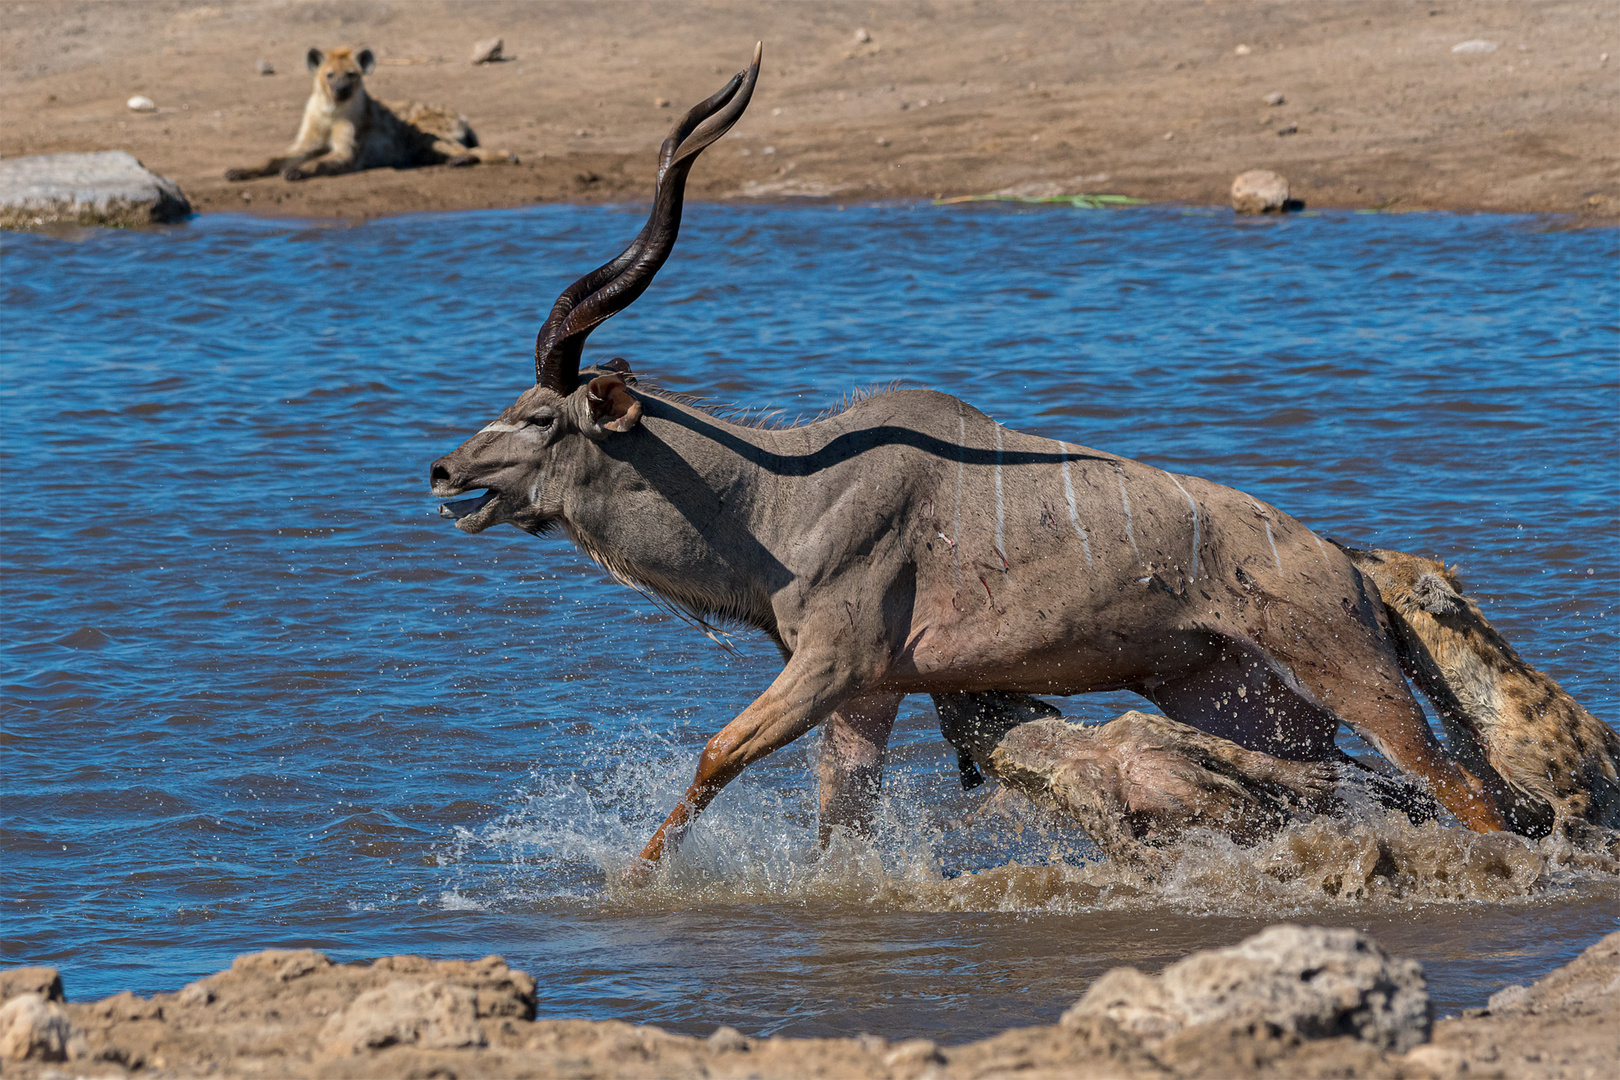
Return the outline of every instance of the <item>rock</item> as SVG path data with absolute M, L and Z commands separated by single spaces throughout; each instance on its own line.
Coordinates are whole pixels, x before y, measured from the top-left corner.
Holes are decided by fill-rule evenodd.
M 897 1044 L 884 1055 L 883 1062 L 886 1067 L 904 1069 L 927 1065 L 945 1063 L 946 1058 L 934 1040 L 918 1038 L 903 1041 Z
M 23 994 L 37 994 L 48 1001 L 59 1002 L 65 1001 L 62 985 L 58 971 L 52 967 L 19 967 L 0 971 L 0 1004 Z
M 669 108 L 671 103 L 669 98 L 662 97 L 655 97 L 654 102 L 655 107 L 660 108 Z
M 216 1000 L 216 995 L 213 989 L 203 979 L 183 986 L 176 996 L 176 1004 L 186 1009 L 205 1007 Z
M 1499 47 L 1499 43 L 1481 39 L 1472 39 L 1458 44 L 1452 47 L 1451 52 L 1455 54 L 1487 54 L 1495 52 Z
M 1410 1051 L 1406 1056 L 1406 1062 L 1410 1065 L 1425 1070 L 1435 1076 L 1454 1076 L 1466 1070 L 1467 1064 L 1464 1055 L 1456 1050 L 1431 1044 L 1425 1044 Z
M 1428 1040 L 1432 1027 L 1432 1009 L 1419 963 L 1392 959 L 1366 935 L 1350 929 L 1309 928 L 1282 923 L 1231 947 L 1191 954 L 1153 978 L 1129 967 L 1107 972 L 1062 1019 L 1066 1028 L 1101 1014 L 1145 1040 L 1162 1040 L 1202 1026 L 1215 1038 L 1219 1032 L 1258 1024 L 1272 1026 L 1284 1035 L 1310 1040 L 1347 1036 L 1400 1054 Z
M 1248 214 L 1283 211 L 1290 198 L 1289 185 L 1285 178 L 1272 171 L 1256 169 L 1244 172 L 1233 180 L 1231 195 L 1233 208 L 1239 213 Z
M 1246 44 L 1238 44 L 1234 50 L 1234 54 L 1238 56 L 1247 56 L 1252 52 L 1251 48 Z
M 1283 105 L 1286 100 L 1285 95 L 1280 92 L 1271 92 L 1266 95 L 1264 100 L 1267 105 L 1274 107 Z
M 140 94 L 129 98 L 126 104 L 130 111 L 145 113 L 154 112 L 158 109 L 153 100 Z
M 854 32 L 853 39 L 856 44 L 863 44 L 870 43 L 872 39 L 870 33 L 864 28 L 857 28 Z
M 734 1027 L 722 1025 L 707 1037 L 707 1042 L 711 1049 L 723 1053 L 747 1051 L 750 1047 L 749 1039 Z
M 58 223 L 128 227 L 175 221 L 192 213 L 189 202 L 176 184 L 145 169 L 137 159 L 123 150 L 94 153 L 38 155 L 0 160 L 0 228 L 25 228 Z
M 1289 124 L 1276 130 L 1279 136 L 1288 136 L 1298 133 L 1298 126 L 1294 124 Z
M 72 1022 L 64 1006 L 37 993 L 25 993 L 13 998 L 0 1009 L 0 1059 L 21 1060 L 64 1061 L 85 1056 L 88 1050 L 85 1038 Z
M 276 73 L 273 65 L 269 60 L 261 58 L 257 62 L 257 71 L 260 76 L 272 76 Z
M 504 40 L 498 36 L 477 42 L 473 47 L 471 58 L 471 63 L 477 65 L 498 62 L 504 59 L 503 54 Z
M 1529 1000 L 1529 991 L 1525 986 L 1516 984 L 1506 987 L 1492 995 L 1488 1000 L 1486 1008 L 1492 1015 L 1524 1009 Z
M 452 1049 L 487 1045 L 487 1037 L 477 1021 L 477 994 L 471 989 L 441 980 L 418 983 L 396 979 L 382 987 L 359 994 L 348 1007 L 327 1019 L 319 1038 L 324 1050 L 330 1054 L 356 1054 L 393 1045 L 414 1045 L 424 1048 Z

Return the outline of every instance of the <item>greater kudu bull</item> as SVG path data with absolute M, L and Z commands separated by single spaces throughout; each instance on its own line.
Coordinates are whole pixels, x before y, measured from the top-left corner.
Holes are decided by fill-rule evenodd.
M 734 125 L 748 103 L 760 69 L 758 49 L 751 67 L 682 118 L 662 147 L 652 215 L 622 255 L 575 282 L 558 299 L 536 338 L 536 385 L 430 470 L 436 496 L 485 493 L 441 508 L 470 534 L 506 521 L 535 535 L 559 527 L 607 570 L 704 620 L 733 620 L 761 630 L 779 646 L 786 664 L 772 685 L 707 743 L 690 788 L 641 852 L 650 861 L 745 767 L 826 722 L 821 762 L 823 828 L 863 825 L 873 805 L 890 728 L 903 695 L 999 691 L 1062 694 L 1129 688 L 1173 718 L 1275 756 L 1310 761 L 1334 757 L 1336 728 L 1345 721 L 1398 767 L 1427 781 L 1444 804 L 1474 830 L 1503 829 L 1502 817 L 1441 751 L 1400 672 L 1382 606 L 1344 553 L 1283 512 L 1236 490 L 1082 447 L 1009 430 L 955 397 L 916 388 L 876 394 L 816 423 L 777 429 L 730 422 L 677 396 L 638 385 L 623 366 L 580 380 L 581 347 L 590 330 L 640 296 L 670 253 L 680 224 L 684 181 L 697 155 Z

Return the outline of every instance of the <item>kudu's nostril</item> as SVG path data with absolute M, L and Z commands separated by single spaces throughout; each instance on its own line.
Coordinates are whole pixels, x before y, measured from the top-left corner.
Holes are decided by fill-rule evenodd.
M 451 476 L 450 471 L 441 461 L 437 461 L 431 466 L 430 475 L 430 484 L 435 487 L 449 484 Z

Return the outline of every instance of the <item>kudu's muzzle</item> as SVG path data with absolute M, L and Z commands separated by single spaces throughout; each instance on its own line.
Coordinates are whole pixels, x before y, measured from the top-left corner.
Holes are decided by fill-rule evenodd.
M 464 446 L 434 461 L 430 469 L 430 483 L 432 492 L 441 498 L 461 494 L 471 489 L 483 486 L 468 467 Z M 441 504 L 438 511 L 441 517 L 455 520 L 461 529 L 471 532 L 480 531 L 494 522 L 500 499 L 498 492 L 491 489 L 471 498 Z

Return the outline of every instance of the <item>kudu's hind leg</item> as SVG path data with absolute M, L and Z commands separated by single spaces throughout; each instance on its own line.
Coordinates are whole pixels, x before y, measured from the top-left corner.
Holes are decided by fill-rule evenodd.
M 1216 660 L 1187 675 L 1154 688 L 1146 695 L 1171 718 L 1232 741 L 1245 748 L 1292 760 L 1332 760 L 1339 756 L 1334 739 L 1340 720 L 1349 724 L 1396 768 L 1428 784 L 1435 797 L 1468 827 L 1477 831 L 1504 829 L 1506 824 L 1493 804 L 1472 789 L 1460 769 L 1443 753 L 1389 651 L 1373 647 L 1354 657 L 1292 665 L 1290 670 L 1311 701 L 1291 687 L 1279 672 L 1277 662 L 1229 644 Z
M 1456 763 L 1446 756 L 1429 726 L 1421 708 L 1403 678 L 1393 655 L 1377 657 L 1385 663 L 1337 664 L 1299 673 L 1312 693 L 1398 769 L 1425 782 L 1439 802 L 1469 828 L 1478 832 L 1507 830 L 1507 824 L 1500 811 L 1482 791 L 1476 790 Z
M 700 758 L 693 783 L 641 852 L 641 859 L 657 861 L 697 815 L 747 766 L 806 734 L 848 699 L 851 687 L 849 672 L 838 664 L 834 656 L 803 651 L 796 653 L 769 688 L 723 729 L 710 738 Z
M 898 694 L 871 694 L 848 699 L 824 722 L 818 765 L 820 809 L 819 843 L 825 847 L 836 829 L 864 837 L 870 836 L 872 819 L 881 789 L 886 748 L 902 696 Z
M 1170 718 L 1237 744 L 1245 749 L 1295 761 L 1323 761 L 1335 757 L 1334 737 L 1340 720 L 1302 698 L 1281 679 L 1268 659 L 1231 644 L 1223 644 L 1213 660 L 1181 676 L 1163 681 L 1143 694 Z

